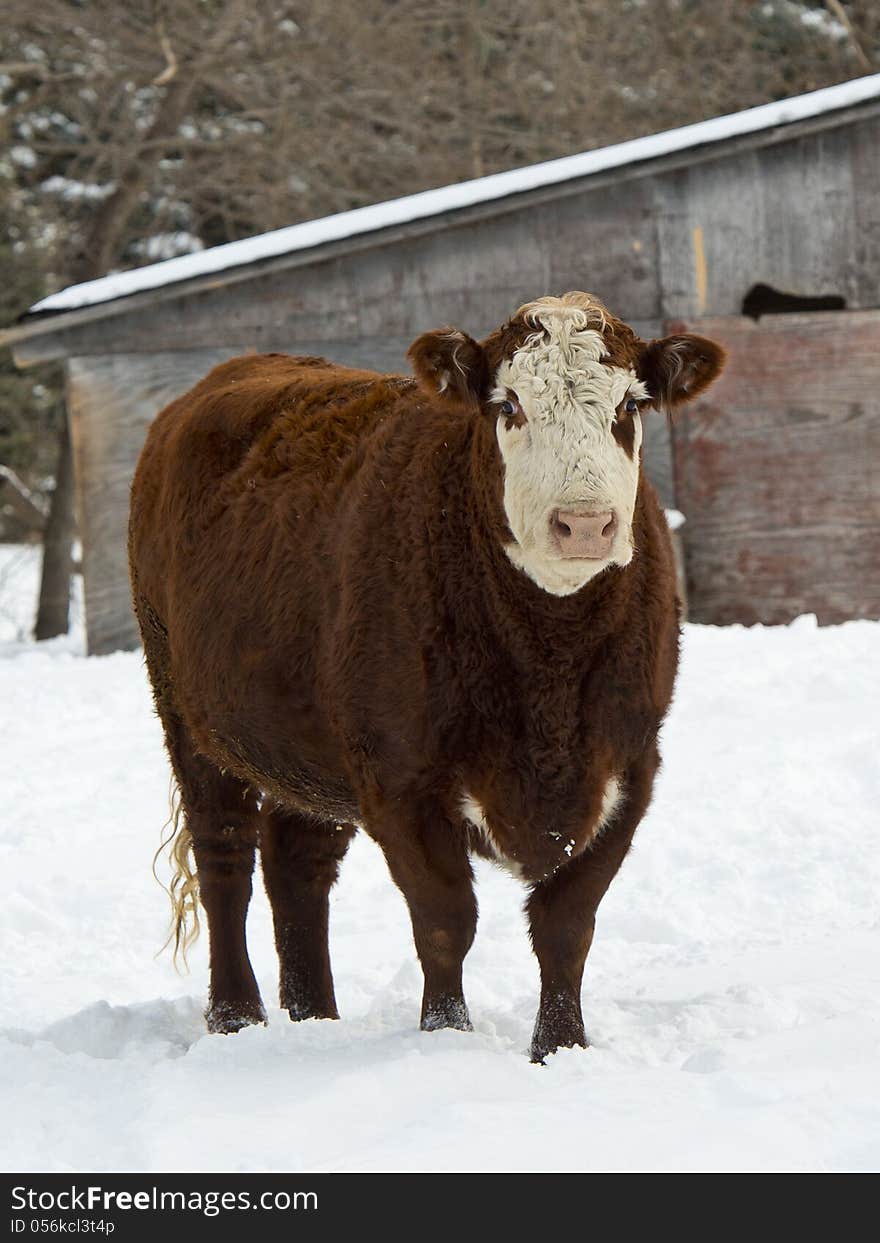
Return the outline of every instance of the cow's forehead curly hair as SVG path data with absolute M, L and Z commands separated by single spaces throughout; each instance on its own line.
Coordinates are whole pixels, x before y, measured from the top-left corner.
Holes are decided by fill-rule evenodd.
M 559 297 L 546 296 L 522 305 L 508 321 L 488 336 L 482 343 L 491 367 L 494 371 L 537 335 L 548 333 L 548 321 L 568 320 L 572 332 L 588 330 L 601 334 L 604 345 L 603 361 L 606 365 L 630 369 L 636 369 L 644 344 L 630 327 L 611 313 L 594 295 L 581 291 L 571 291 Z

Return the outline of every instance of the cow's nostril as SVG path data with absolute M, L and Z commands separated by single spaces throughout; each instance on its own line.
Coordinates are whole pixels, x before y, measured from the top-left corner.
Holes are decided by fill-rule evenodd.
M 572 528 L 556 514 L 554 517 L 554 528 L 558 536 L 563 539 L 570 538 L 572 534 Z
M 602 535 L 605 537 L 610 537 L 615 531 L 617 523 L 616 515 L 612 513 L 602 530 Z

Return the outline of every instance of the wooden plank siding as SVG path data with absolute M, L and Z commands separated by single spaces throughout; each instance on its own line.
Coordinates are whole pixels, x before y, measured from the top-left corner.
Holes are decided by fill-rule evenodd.
M 130 484 L 148 425 L 163 406 L 194 383 L 213 366 L 230 356 L 227 350 L 159 355 L 119 355 L 72 358 L 67 365 L 68 406 L 75 463 L 78 517 L 83 550 L 86 623 L 89 655 L 136 647 L 140 638 L 131 608 L 127 562 L 127 532 Z
M 851 309 L 880 305 L 880 195 L 880 146 L 877 123 L 841 131 L 821 133 L 800 142 L 742 154 L 734 158 L 685 170 L 660 180 L 657 186 L 664 315 L 685 318 L 704 314 L 731 315 L 741 312 L 743 296 L 758 281 L 783 290 L 811 295 L 840 294 Z M 701 292 L 696 269 L 701 248 L 706 279 Z
M 804 612 L 815 613 L 822 624 L 880 615 L 880 311 L 765 316 L 758 323 L 740 318 L 702 318 L 687 326 L 722 342 L 729 351 L 728 369 L 706 396 L 681 412 L 672 428 L 676 496 L 687 520 L 684 529 L 690 618 L 704 623 L 784 623 Z

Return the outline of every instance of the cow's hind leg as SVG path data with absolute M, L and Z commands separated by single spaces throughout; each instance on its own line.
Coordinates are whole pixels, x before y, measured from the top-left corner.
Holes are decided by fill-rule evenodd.
M 210 947 L 210 992 L 206 1020 L 210 1032 L 231 1033 L 251 1023 L 265 1022 L 266 1017 L 246 946 L 246 917 L 251 895 L 258 821 L 257 796 L 245 783 L 223 772 L 197 752 L 183 724 L 173 719 L 164 721 L 168 746 L 180 790 L 185 826 L 191 836 L 201 903 L 207 919 Z
M 180 716 L 175 699 L 167 629 L 148 600 L 138 591 L 137 574 L 132 570 L 133 596 L 156 706 L 180 794 L 183 820 L 173 853 L 179 864 L 178 880 L 185 872 L 188 834 L 195 858 L 199 895 L 207 919 L 210 944 L 210 990 L 206 1021 L 211 1032 L 232 1033 L 251 1023 L 265 1022 L 265 1014 L 246 947 L 246 916 L 251 894 L 257 832 L 258 804 L 256 794 L 240 780 L 222 772 L 198 751 Z M 185 919 L 181 903 L 175 902 L 175 919 L 178 944 Z
M 339 867 L 355 832 L 350 826 L 318 823 L 305 815 L 286 810 L 265 808 L 261 814 L 260 851 L 265 884 L 273 912 L 276 946 L 279 959 L 279 991 L 281 1008 L 287 1009 L 292 1020 L 311 1018 L 338 1018 L 330 961 L 328 936 L 329 892 L 338 877 Z

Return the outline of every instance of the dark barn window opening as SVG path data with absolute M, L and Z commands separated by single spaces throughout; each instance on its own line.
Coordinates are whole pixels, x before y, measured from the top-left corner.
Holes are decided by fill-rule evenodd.
M 801 295 L 779 290 L 765 283 L 755 283 L 749 290 L 743 299 L 741 311 L 743 315 L 758 320 L 761 315 L 846 310 L 846 299 L 839 295 Z

